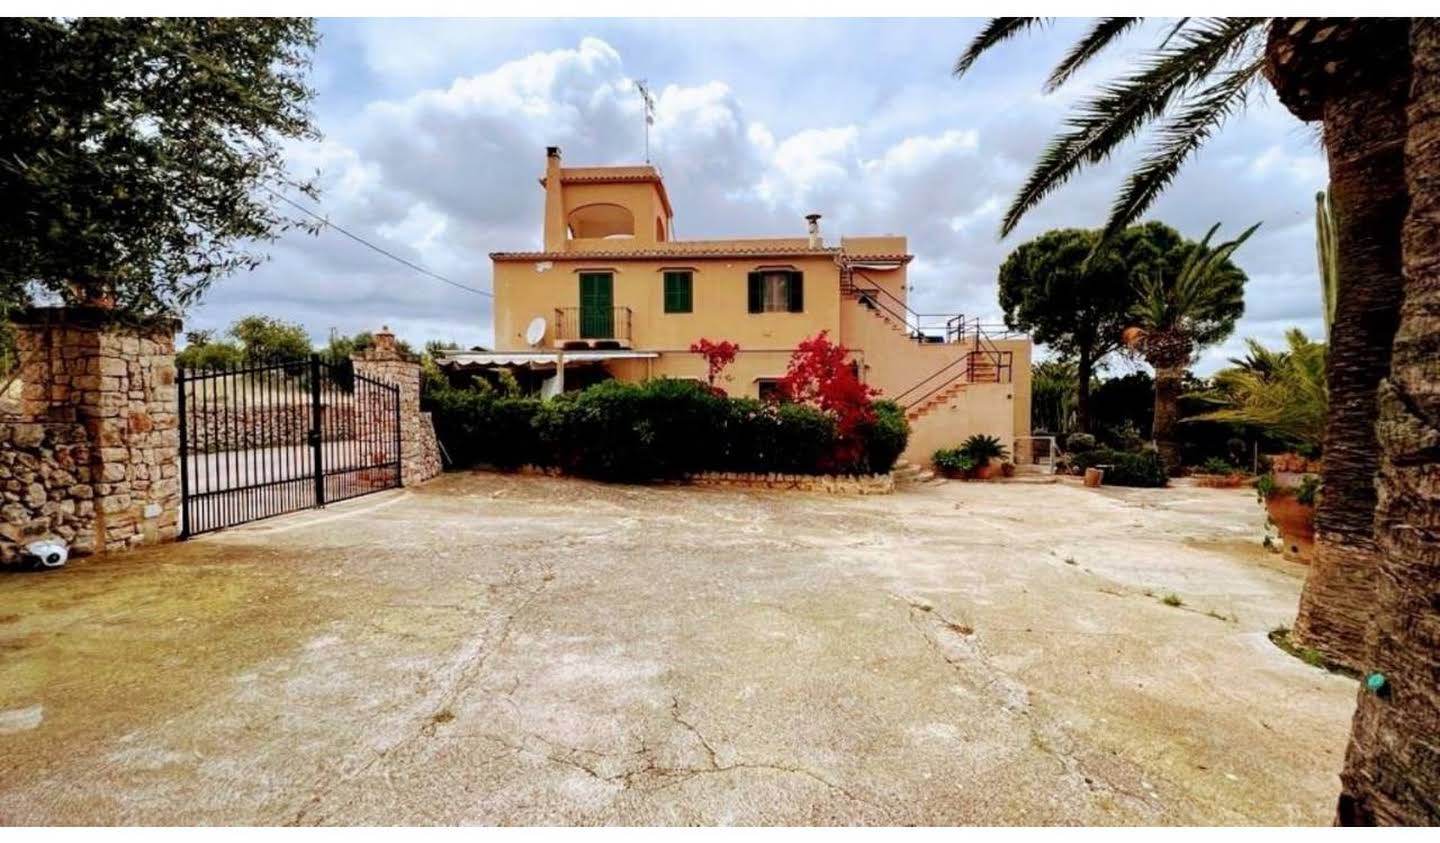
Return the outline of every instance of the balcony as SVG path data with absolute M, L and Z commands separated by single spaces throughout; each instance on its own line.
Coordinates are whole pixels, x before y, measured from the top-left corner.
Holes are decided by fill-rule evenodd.
M 567 349 L 623 349 L 631 347 L 631 335 L 632 313 L 630 307 L 582 307 L 555 308 L 555 319 L 554 343 L 556 347 Z

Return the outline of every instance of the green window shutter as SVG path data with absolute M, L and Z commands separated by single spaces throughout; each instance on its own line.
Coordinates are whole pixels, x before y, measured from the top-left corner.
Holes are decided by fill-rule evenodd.
M 663 281 L 664 287 L 664 313 L 688 313 L 693 311 L 692 273 L 687 272 L 665 272 Z
M 803 273 L 797 271 L 789 274 L 788 285 L 788 312 L 803 312 L 804 308 L 803 283 Z
M 759 272 L 749 272 L 748 277 L 748 312 L 753 313 L 759 313 L 763 311 L 763 274 Z

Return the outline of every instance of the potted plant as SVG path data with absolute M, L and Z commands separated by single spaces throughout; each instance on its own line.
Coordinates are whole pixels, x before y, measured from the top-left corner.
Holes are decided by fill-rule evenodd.
M 1192 476 L 1199 486 L 1213 488 L 1237 488 L 1245 482 L 1246 474 L 1221 457 L 1211 457 L 1204 462 Z
M 932 462 L 939 473 L 948 478 L 964 478 L 975 468 L 975 462 L 959 448 L 943 448 L 934 452 L 932 456 Z
M 969 457 L 974 463 L 973 475 L 976 479 L 988 480 L 999 471 L 999 467 L 993 461 L 1002 460 L 1008 457 L 1008 451 L 997 436 L 982 434 L 972 434 L 960 447 L 961 453 Z
M 1269 523 L 1274 525 L 1280 536 L 1282 556 L 1291 561 L 1308 564 L 1314 544 L 1314 511 L 1321 487 L 1320 479 L 1313 475 L 1304 475 L 1297 486 L 1282 486 L 1277 483 L 1273 474 L 1266 474 L 1260 478 L 1256 485 L 1258 499 L 1266 508 Z

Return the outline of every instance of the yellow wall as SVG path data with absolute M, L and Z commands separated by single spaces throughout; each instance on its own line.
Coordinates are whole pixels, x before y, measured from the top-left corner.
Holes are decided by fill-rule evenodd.
M 838 336 L 840 317 L 838 270 L 830 254 L 813 257 L 777 259 L 773 261 L 681 258 L 625 260 L 496 261 L 495 266 L 495 342 L 497 350 L 510 351 L 528 349 L 523 332 L 534 317 L 543 316 L 548 324 L 543 346 L 552 348 L 555 341 L 555 308 L 579 307 L 579 272 L 612 271 L 615 307 L 629 307 L 632 312 L 631 336 L 633 348 L 652 350 L 685 350 L 697 339 L 729 340 L 748 350 L 793 348 L 798 342 L 824 329 Z M 748 313 L 748 274 L 761 266 L 790 265 L 804 273 L 804 313 Z M 693 268 L 693 312 L 688 314 L 663 313 L 663 271 L 668 268 Z
M 567 250 L 576 251 L 612 250 L 630 247 L 653 246 L 657 241 L 656 225 L 665 219 L 657 191 L 652 183 L 635 182 L 612 184 L 565 184 L 563 191 L 563 206 L 566 220 L 578 208 L 594 204 L 613 204 L 628 208 L 634 217 L 634 238 L 570 238 Z

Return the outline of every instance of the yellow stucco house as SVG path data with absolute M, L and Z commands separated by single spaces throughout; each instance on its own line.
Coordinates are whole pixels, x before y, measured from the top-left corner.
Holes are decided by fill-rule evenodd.
M 955 445 L 974 432 L 996 435 L 1009 446 L 1029 435 L 1031 342 L 956 314 L 916 314 L 907 305 L 907 267 L 912 259 L 903 236 L 842 237 L 838 245 L 822 241 L 818 215 L 810 215 L 804 237 L 709 240 L 673 240 L 673 209 L 659 170 L 652 166 L 565 167 L 558 148 L 549 147 L 546 158 L 543 251 L 493 252 L 495 351 L 450 353 L 442 365 L 453 370 L 506 366 L 547 394 L 610 377 L 633 380 L 655 377 L 705 378 L 705 362 L 688 348 L 699 338 L 734 341 L 742 349 L 722 385 L 731 395 L 765 396 L 782 375 L 795 345 L 823 330 L 851 350 L 864 380 L 905 407 L 913 428 L 906 458 L 924 464 L 936 448 Z

